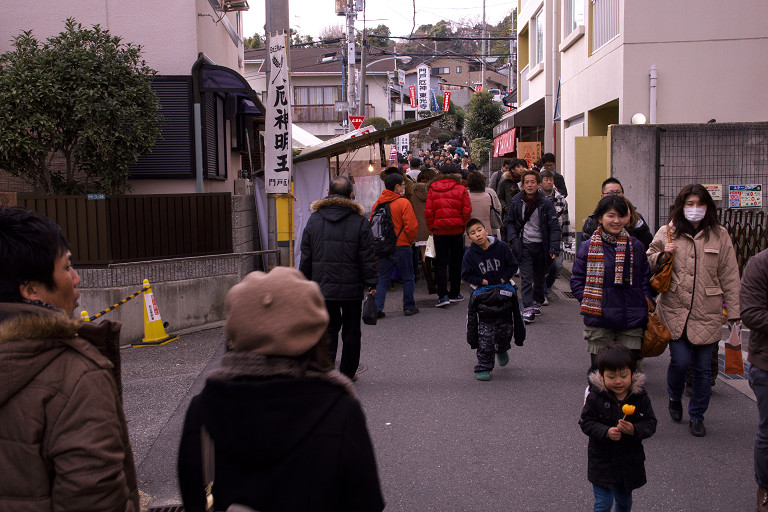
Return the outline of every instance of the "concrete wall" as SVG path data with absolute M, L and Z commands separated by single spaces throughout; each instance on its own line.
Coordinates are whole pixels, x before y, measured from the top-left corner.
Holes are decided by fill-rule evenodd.
M 255 256 L 240 256 L 236 254 L 193 258 L 183 258 L 162 262 L 143 262 L 112 265 L 108 268 L 77 268 L 81 278 L 80 310 L 84 310 L 93 315 L 141 289 L 143 279 L 149 279 L 163 321 L 170 323 L 166 330 L 169 334 L 178 330 L 225 319 L 224 305 L 227 292 L 255 267 Z M 256 223 L 254 196 L 233 196 L 233 249 L 237 252 L 253 251 L 254 231 Z M 123 322 L 122 345 L 139 341 L 144 336 L 143 312 L 143 294 L 107 314 L 104 318 Z
M 656 130 L 657 126 L 641 125 L 614 125 L 609 128 L 609 136 L 611 152 L 611 175 L 621 181 L 626 197 L 632 202 L 636 209 L 646 220 L 653 230 L 656 224 L 655 211 L 655 198 Z

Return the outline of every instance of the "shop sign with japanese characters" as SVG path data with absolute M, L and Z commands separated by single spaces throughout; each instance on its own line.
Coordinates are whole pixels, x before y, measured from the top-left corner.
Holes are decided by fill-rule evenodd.
M 267 87 L 265 130 L 265 187 L 267 193 L 290 193 L 290 188 L 292 161 L 292 121 L 288 64 L 286 52 L 286 33 L 271 35 L 269 39 L 268 58 L 271 64 L 271 71 Z

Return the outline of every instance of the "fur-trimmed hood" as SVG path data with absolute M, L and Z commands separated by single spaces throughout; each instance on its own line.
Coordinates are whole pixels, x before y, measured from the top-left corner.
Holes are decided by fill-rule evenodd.
M 636 371 L 632 376 L 631 383 L 628 395 L 631 394 L 638 394 L 644 391 L 644 386 L 646 382 L 646 377 L 644 373 L 638 372 Z M 600 375 L 598 370 L 594 370 L 589 376 L 589 382 L 596 389 L 603 392 L 608 392 L 603 380 Z
M 0 303 L 0 406 L 30 382 L 54 360 L 65 351 L 73 349 L 91 360 L 101 368 L 113 368 L 113 363 L 99 351 L 97 347 L 78 335 L 78 331 L 83 327 L 83 323 L 79 320 L 69 318 L 66 314 L 35 305 L 18 303 Z M 91 331 L 104 330 L 113 323 L 89 325 Z
M 362 215 L 365 213 L 363 207 L 359 204 L 341 195 L 331 195 L 324 198 L 312 202 L 310 206 L 310 211 L 317 211 L 324 208 L 329 208 L 333 207 L 350 209 L 355 213 Z
M 512 171 L 510 170 L 506 170 L 508 171 L 504 171 L 502 175 L 502 179 L 508 180 L 512 180 L 516 182 L 516 183 L 519 182 L 519 178 L 518 180 L 515 180 L 512 174 Z
M 455 181 L 459 184 L 462 184 L 463 180 L 461 173 L 444 174 L 440 173 L 434 178 L 428 182 L 428 187 L 431 187 L 435 183 L 442 180 L 451 180 Z

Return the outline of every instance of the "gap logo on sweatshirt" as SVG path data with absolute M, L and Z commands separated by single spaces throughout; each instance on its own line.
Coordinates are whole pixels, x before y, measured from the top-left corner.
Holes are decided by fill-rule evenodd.
M 479 261 L 478 266 L 482 274 L 489 272 L 498 271 L 501 265 L 501 261 L 495 258 L 493 259 L 487 259 L 484 263 Z

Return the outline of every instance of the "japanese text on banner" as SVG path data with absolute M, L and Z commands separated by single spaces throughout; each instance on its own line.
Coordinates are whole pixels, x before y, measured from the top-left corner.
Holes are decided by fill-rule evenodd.
M 431 100 L 430 93 L 430 67 L 423 64 L 417 67 L 417 90 L 418 110 L 430 110 L 430 104 Z
M 290 193 L 290 188 L 292 161 L 292 120 L 288 63 L 286 53 L 286 34 L 271 35 L 268 58 L 271 64 L 271 72 L 267 88 L 265 131 L 265 187 L 267 193 Z

